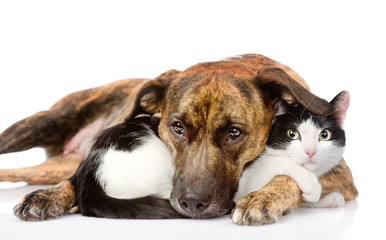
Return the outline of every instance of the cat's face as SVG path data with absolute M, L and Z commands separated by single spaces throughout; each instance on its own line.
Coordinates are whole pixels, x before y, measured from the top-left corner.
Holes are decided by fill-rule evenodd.
M 275 151 L 279 154 L 288 156 L 295 162 L 313 172 L 318 176 L 322 175 L 338 164 L 342 157 L 345 145 L 345 133 L 342 127 L 349 100 L 349 96 L 348 92 L 341 92 L 331 103 L 335 112 L 327 116 L 319 116 L 310 112 L 302 106 L 289 105 L 281 102 L 276 108 L 277 113 L 273 120 L 273 124 L 267 144 L 268 149 Z
M 313 172 L 318 176 L 322 175 L 338 164 L 342 157 L 344 150 L 345 143 L 343 130 L 337 130 L 332 126 L 325 126 L 325 128 L 316 123 L 312 118 L 306 120 L 287 130 L 286 134 L 289 142 L 285 150 L 287 155 L 295 162 Z

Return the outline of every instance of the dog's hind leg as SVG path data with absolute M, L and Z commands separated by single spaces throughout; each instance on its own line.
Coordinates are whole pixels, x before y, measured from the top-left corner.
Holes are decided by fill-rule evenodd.
M 0 134 L 0 154 L 22 151 L 35 147 L 42 147 L 46 150 L 48 161 L 34 168 L 30 168 L 11 170 L 0 170 L 0 181 L 26 181 L 29 183 L 36 183 L 47 184 L 57 182 L 66 178 L 74 172 L 73 163 L 78 162 L 81 157 L 75 158 L 67 155 L 77 151 L 80 155 L 84 155 L 86 151 L 82 149 L 84 141 L 91 138 L 101 130 L 121 122 L 130 111 L 133 100 L 138 90 L 147 79 L 126 79 L 98 87 L 73 93 L 63 98 L 56 103 L 48 110 L 37 113 L 14 124 Z M 27 176 L 36 174 L 32 179 Z
M 61 123 L 64 117 L 60 117 L 56 112 L 46 111 L 34 115 L 13 125 L 0 135 L 0 154 L 5 153 L 25 150 L 36 146 L 45 148 L 47 156 L 47 160 L 41 164 L 36 166 L 16 169 L 0 169 L 0 181 L 4 181 L 17 182 L 22 181 L 31 184 L 55 184 L 70 177 L 75 171 L 81 160 L 88 151 L 91 146 L 91 140 L 96 133 L 101 129 L 105 119 L 102 117 L 89 124 L 80 130 L 66 141 L 67 135 L 71 136 L 74 130 L 66 128 L 65 123 Z
M 40 185 L 51 184 L 56 184 L 72 176 L 75 172 L 80 162 L 80 157 L 76 153 L 72 153 L 65 156 L 60 155 L 53 157 L 49 158 L 41 164 L 36 166 L 23 168 L 13 169 L 0 169 L 0 181 L 19 182 L 26 182 L 29 184 L 36 184 Z
M 0 154 L 21 151 L 29 149 L 33 147 L 43 147 L 47 149 L 50 156 L 58 154 L 62 149 L 66 141 L 70 140 L 75 134 L 83 128 L 99 119 L 104 118 L 108 126 L 117 119 L 116 112 L 121 112 L 124 107 L 128 108 L 130 103 L 144 80 L 136 79 L 130 79 L 115 82 L 101 87 L 81 91 L 73 93 L 63 98 L 56 103 L 48 110 L 37 113 L 14 124 L 0 134 Z
M 35 147 L 51 147 L 55 146 L 60 147 L 66 139 L 72 132 L 76 132 L 76 125 L 78 124 L 68 122 L 65 116 L 61 116 L 60 113 L 54 110 L 50 110 L 37 113 L 12 125 L 0 134 L 0 154 L 22 151 Z M 73 125 L 73 129 L 71 129 L 71 125 Z

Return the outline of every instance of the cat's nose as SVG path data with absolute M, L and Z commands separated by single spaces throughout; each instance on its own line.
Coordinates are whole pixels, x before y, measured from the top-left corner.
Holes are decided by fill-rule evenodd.
M 307 150 L 304 152 L 308 155 L 309 159 L 313 159 L 312 158 L 316 153 L 316 151 L 314 150 Z

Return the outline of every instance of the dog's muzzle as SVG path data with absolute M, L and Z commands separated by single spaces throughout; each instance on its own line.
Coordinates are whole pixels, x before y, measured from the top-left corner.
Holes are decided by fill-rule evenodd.
M 217 184 L 217 182 L 212 179 L 206 179 L 200 178 L 199 181 L 196 177 L 193 181 L 189 181 L 185 178 L 178 178 L 174 180 L 174 185 L 170 200 L 173 207 L 180 213 L 188 217 L 195 218 L 211 218 L 223 215 L 227 213 L 232 205 L 234 192 L 230 193 L 233 188 L 226 187 L 221 184 Z
M 210 196 L 206 193 L 202 191 L 195 192 L 191 189 L 187 188 L 182 190 L 178 199 L 178 203 L 181 210 L 185 213 L 191 216 L 196 216 L 201 215 L 207 210 L 210 205 L 211 201 Z

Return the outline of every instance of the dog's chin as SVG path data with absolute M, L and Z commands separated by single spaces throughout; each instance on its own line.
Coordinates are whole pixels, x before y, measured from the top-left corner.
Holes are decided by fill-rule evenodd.
M 200 213 L 194 213 L 186 212 L 183 210 L 178 202 L 177 198 L 170 197 L 170 202 L 174 209 L 181 214 L 187 217 L 197 219 L 202 219 L 213 218 L 221 216 L 226 214 L 229 213 L 234 204 L 233 199 L 230 200 L 222 199 L 222 201 L 212 201 L 206 210 Z

